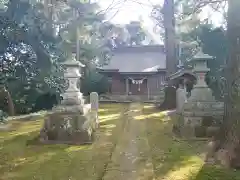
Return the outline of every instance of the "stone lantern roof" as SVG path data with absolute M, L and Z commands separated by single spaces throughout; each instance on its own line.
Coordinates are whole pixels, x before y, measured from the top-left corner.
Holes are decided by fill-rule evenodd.
M 213 59 L 214 59 L 214 57 L 204 53 L 203 52 L 201 48 L 198 53 L 195 55 L 191 61 L 192 64 L 194 65 L 193 70 L 194 73 L 200 72 L 201 74 L 201 72 L 204 73 L 208 72 L 210 70 L 207 66 L 207 61 Z
M 85 67 L 85 65 L 78 61 L 77 62 L 74 56 L 72 56 L 72 57 L 67 59 L 67 61 L 63 62 L 62 65 L 69 67 Z
M 203 59 L 203 61 L 207 60 L 214 59 L 214 57 L 209 55 L 210 54 L 203 53 L 202 49 L 200 49 L 198 53 L 195 55 L 191 61 L 194 61 L 192 62 L 197 61 L 202 61 Z
M 78 61 L 74 60 L 69 60 L 63 63 L 62 64 L 66 66 L 71 66 L 78 67 L 76 66 L 81 67 L 85 67 L 85 65 Z

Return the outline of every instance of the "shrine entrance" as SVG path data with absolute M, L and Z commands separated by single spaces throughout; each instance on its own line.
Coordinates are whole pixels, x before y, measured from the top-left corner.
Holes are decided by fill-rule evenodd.
M 129 87 L 128 90 L 128 95 L 142 95 L 147 94 L 147 78 L 128 78 L 127 85 Z

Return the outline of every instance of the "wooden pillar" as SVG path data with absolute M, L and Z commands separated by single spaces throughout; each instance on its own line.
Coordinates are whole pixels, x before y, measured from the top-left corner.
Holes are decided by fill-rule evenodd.
M 126 95 L 130 94 L 129 93 L 129 81 L 127 77 L 125 81 L 126 85 Z
M 150 95 L 149 84 L 148 85 L 149 81 L 148 83 L 148 78 L 146 79 L 147 83 L 147 93 L 148 101 L 150 99 Z
M 183 82 L 185 93 L 186 91 L 186 95 L 188 92 L 187 91 L 187 87 L 188 79 L 184 78 Z

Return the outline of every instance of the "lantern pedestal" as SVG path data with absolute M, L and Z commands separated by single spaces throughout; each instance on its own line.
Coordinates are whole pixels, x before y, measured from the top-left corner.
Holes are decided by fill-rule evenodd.
M 66 91 L 62 95 L 63 99 L 60 105 L 54 108 L 51 113 L 49 113 L 45 119 L 43 127 L 40 133 L 40 141 L 44 143 L 55 143 L 76 144 L 93 143 L 94 132 L 96 125 L 97 121 L 96 116 L 93 116 L 93 112 L 91 110 L 91 104 L 84 104 L 84 100 L 80 91 L 80 86 L 78 89 L 78 82 L 81 76 L 80 69 L 83 65 L 75 60 L 75 57 L 66 61 L 63 65 L 66 69 L 64 76 L 67 82 L 67 87 Z

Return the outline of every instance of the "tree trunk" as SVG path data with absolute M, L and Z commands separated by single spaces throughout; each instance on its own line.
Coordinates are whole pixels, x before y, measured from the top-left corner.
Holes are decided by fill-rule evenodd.
M 0 90 L 0 102 L 3 102 L 3 106 L 4 107 L 0 106 L 0 110 L 2 107 L 4 111 L 5 110 L 8 114 L 8 115 L 13 116 L 14 114 L 14 104 L 12 100 L 12 98 L 8 90 L 4 87 L 1 89 Z M 5 101 L 6 100 L 7 105 L 4 103 Z
M 7 96 L 6 94 L 8 102 L 8 108 L 9 112 L 8 112 L 10 116 L 14 116 L 15 115 L 14 104 L 11 96 L 8 90 L 6 92 Z
M 167 75 L 168 76 L 173 73 L 175 73 L 177 69 L 176 48 L 175 26 L 174 7 L 174 0 L 164 0 L 163 12 L 164 16 L 164 20 L 165 36 L 165 45 L 166 57 Z
M 221 133 L 220 143 L 220 147 L 221 147 L 218 159 L 223 165 L 235 168 L 240 168 L 240 125 L 239 120 L 240 100 L 239 96 L 240 88 L 239 90 L 240 84 L 240 15 L 239 17 L 240 1 L 238 0 L 228 0 L 228 17 L 227 21 L 228 25 L 227 30 L 228 39 L 229 55 L 227 61 L 227 72 L 226 76 L 227 82 L 227 96 L 225 100 L 225 110 L 223 127 Z M 238 89 L 235 88 L 238 87 Z

